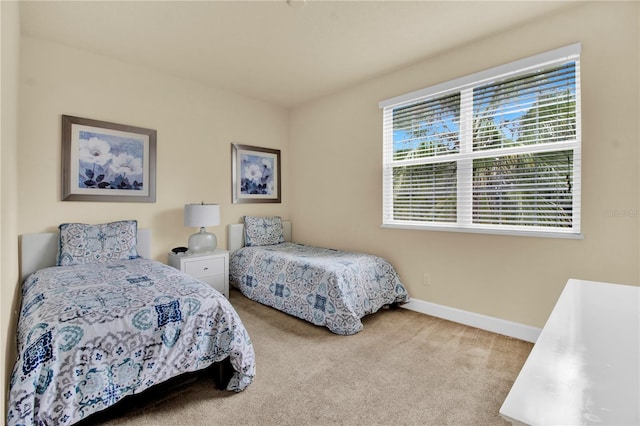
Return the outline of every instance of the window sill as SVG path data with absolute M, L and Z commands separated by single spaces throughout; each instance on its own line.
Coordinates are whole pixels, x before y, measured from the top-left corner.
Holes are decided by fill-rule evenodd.
M 381 228 L 401 229 L 425 231 L 438 231 L 481 234 L 493 235 L 512 236 L 553 238 L 582 240 L 584 237 L 581 233 L 569 232 L 539 231 L 507 230 L 502 230 L 478 228 L 474 228 L 462 227 L 454 225 L 450 226 L 442 225 L 423 225 L 401 224 L 382 224 Z

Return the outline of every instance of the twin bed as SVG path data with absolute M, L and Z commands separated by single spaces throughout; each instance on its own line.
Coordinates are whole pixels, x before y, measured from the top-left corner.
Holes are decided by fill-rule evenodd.
M 409 296 L 392 265 L 384 259 L 373 255 L 335 250 L 291 243 L 291 223 L 276 217 L 245 217 L 244 224 L 229 225 L 230 271 L 230 283 L 249 298 L 320 326 L 325 326 L 335 334 L 350 335 L 360 332 L 363 327 L 361 320 L 364 316 L 377 312 L 381 308 L 408 302 Z
M 103 225 L 63 224 L 57 233 L 23 235 L 21 242 L 22 302 L 17 330 L 18 356 L 11 376 L 7 421 L 9 425 L 36 424 L 73 424 L 113 405 L 124 398 L 187 373 L 202 370 L 223 361 L 231 366 L 230 379 L 224 385 L 228 391 L 243 391 L 255 376 L 255 354 L 249 335 L 237 313 L 225 297 L 209 286 L 169 266 L 150 260 L 150 233 L 138 228 L 136 221 L 121 221 Z M 363 328 L 361 318 L 384 307 L 407 302 L 409 297 L 394 268 L 384 259 L 370 255 L 306 246 L 291 242 L 291 224 L 276 217 L 244 217 L 244 224 L 229 225 L 230 282 L 249 298 L 343 335 L 355 334 Z
M 231 365 L 233 372 L 226 386 L 228 391 L 241 391 L 251 383 L 255 374 L 255 353 L 248 334 L 237 313 L 225 297 L 209 286 L 171 267 L 149 259 L 150 236 L 148 231 L 138 229 L 134 220 L 101 225 L 72 224 L 60 229 L 60 233 L 24 235 L 21 240 L 22 302 L 17 330 L 18 356 L 11 378 L 7 420 L 8 425 L 37 424 L 60 425 L 73 424 L 126 398 L 185 373 L 201 370 L 223 361 Z

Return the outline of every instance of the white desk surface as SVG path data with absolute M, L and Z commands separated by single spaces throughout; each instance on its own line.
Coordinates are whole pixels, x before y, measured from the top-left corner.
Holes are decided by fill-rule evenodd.
M 501 416 L 515 424 L 542 425 L 640 425 L 640 287 L 570 279 L 566 285 L 548 320 L 500 410 Z

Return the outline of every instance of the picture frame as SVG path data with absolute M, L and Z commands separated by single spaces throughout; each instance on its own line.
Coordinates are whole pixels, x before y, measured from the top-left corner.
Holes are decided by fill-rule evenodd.
M 66 115 L 62 115 L 62 201 L 121 202 L 145 202 L 152 203 L 156 201 L 156 150 L 157 130 Z
M 232 143 L 232 203 L 281 203 L 281 179 L 280 150 L 240 144 Z

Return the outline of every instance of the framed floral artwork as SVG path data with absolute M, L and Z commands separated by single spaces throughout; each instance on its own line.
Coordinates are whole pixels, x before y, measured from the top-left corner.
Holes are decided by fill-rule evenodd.
M 281 203 L 280 155 L 280 150 L 237 144 L 232 144 L 232 203 Z
M 156 130 L 77 117 L 62 115 L 62 201 L 156 202 Z

